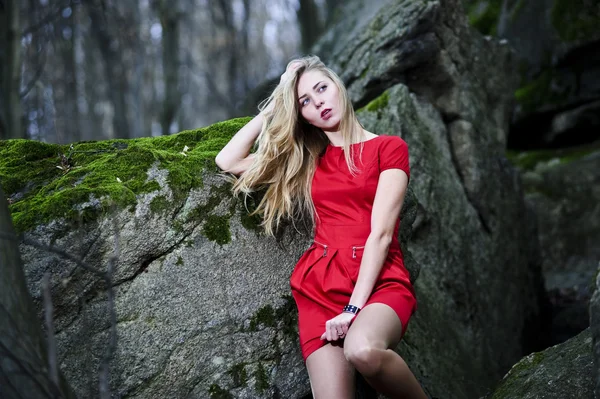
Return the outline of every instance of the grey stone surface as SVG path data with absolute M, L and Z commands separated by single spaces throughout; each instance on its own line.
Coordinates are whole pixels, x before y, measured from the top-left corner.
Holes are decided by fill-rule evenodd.
M 543 270 L 546 275 L 548 288 L 564 288 L 576 285 L 586 289 L 592 284 L 598 260 L 600 260 L 600 174 L 600 151 L 597 150 L 571 160 L 569 156 L 557 156 L 547 161 L 539 162 L 533 170 L 523 171 L 523 181 L 527 200 L 535 210 L 543 256 Z
M 592 336 L 590 329 L 586 330 L 564 343 L 549 348 L 541 352 L 533 353 L 525 357 L 512 367 L 489 398 L 496 399 L 592 399 L 595 378 L 593 376 Z
M 499 212 L 488 216 L 489 228 L 484 225 L 477 209 L 471 201 L 455 165 L 448 130 L 439 112 L 432 105 L 422 101 L 404 85 L 398 85 L 388 90 L 389 101 L 386 108 L 377 112 L 367 112 L 359 114 L 366 128 L 384 134 L 401 135 L 409 145 L 411 157 L 411 187 L 415 195 L 417 212 L 405 253 L 409 253 L 409 260 L 422 266 L 416 284 L 419 307 L 398 350 L 434 398 L 473 398 L 486 392 L 514 362 L 520 358 L 525 343 L 521 338 L 527 327 L 525 321 L 539 315 L 537 293 L 541 283 L 541 276 L 535 266 L 535 252 L 530 248 L 525 205 L 512 168 L 480 171 L 503 187 L 504 196 L 488 198 Z M 519 298 L 519 306 L 514 306 L 514 298 Z M 480 192 L 482 202 L 486 200 L 485 193 Z
M 595 289 L 590 302 L 590 327 L 592 339 L 592 344 L 593 366 L 591 378 L 594 386 L 594 397 L 596 398 L 600 397 L 600 288 L 600 262 L 599 262 L 596 276 L 595 277 Z
M 315 49 L 346 81 L 355 104 L 361 107 L 379 96 L 381 104 L 358 112 L 366 127 L 377 133 L 400 135 L 410 144 L 412 175 L 400 233 L 420 306 L 399 349 L 430 395 L 440 398 L 475 398 L 488 391 L 532 343 L 527 334 L 535 334 L 539 312 L 541 278 L 536 244 L 518 176 L 503 158 L 513 81 L 510 51 L 500 42 L 485 39 L 468 28 L 457 0 L 423 2 L 405 0 L 378 2 L 372 18 L 362 13 L 364 28 L 342 19 Z M 151 169 L 148 176 L 162 183 L 160 191 L 140 196 L 135 210 L 121 209 L 95 223 L 63 235 L 60 220 L 27 233 L 81 255 L 92 265 L 101 269 L 113 251 L 113 226 L 120 228 L 116 294 L 119 342 L 112 368 L 112 384 L 115 394 L 138 398 L 175 397 L 204 398 L 219 394 L 240 398 L 301 397 L 311 392 L 295 334 L 294 310 L 290 306 L 288 279 L 294 263 L 308 243 L 307 237 L 293 237 L 286 251 L 278 248 L 275 242 L 241 226 L 239 203 L 235 204 L 216 176 L 206 175 L 204 188 L 191 191 L 185 202 L 155 214 L 148 205 L 155 195 L 170 196 L 163 171 Z M 38 298 L 39 279 L 47 269 L 53 272 L 61 366 L 81 397 L 94 396 L 97 365 L 105 349 L 109 324 L 105 295 L 98 281 L 55 257 L 23 247 L 30 290 Z M 231 242 L 220 245 L 207 239 L 203 231 L 207 219 L 187 219 L 198 206 L 217 200 L 221 202 L 210 214 L 230 215 Z

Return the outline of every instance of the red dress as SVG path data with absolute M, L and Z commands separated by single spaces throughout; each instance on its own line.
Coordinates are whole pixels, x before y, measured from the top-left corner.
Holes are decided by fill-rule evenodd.
M 314 242 L 299 259 L 290 278 L 292 293 L 297 305 L 300 342 L 304 361 L 313 352 L 326 344 L 320 337 L 325 331 L 325 323 L 339 314 L 349 302 L 358 274 L 364 246 L 370 232 L 371 212 L 380 173 L 384 170 L 394 168 L 403 170 L 409 176 L 408 147 L 400 137 L 382 135 L 364 142 L 361 160 L 355 156 L 355 163 L 360 171 L 356 176 L 351 175 L 345 162 L 343 148 L 329 145 L 320 159 L 312 181 L 312 197 L 316 211 L 316 224 Z M 416 307 L 416 299 L 403 258 L 397 237 L 400 220 L 397 220 L 393 239 L 387 256 L 369 299 L 365 305 L 376 302 L 389 305 L 397 314 L 401 322 L 404 335 L 409 320 Z M 358 155 L 360 144 L 353 144 L 350 149 Z

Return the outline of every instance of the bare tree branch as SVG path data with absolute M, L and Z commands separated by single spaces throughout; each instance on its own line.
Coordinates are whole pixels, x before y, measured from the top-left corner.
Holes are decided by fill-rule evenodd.
M 17 235 L 12 235 L 0 232 L 0 238 L 1 238 L 13 241 L 21 242 L 26 245 L 32 246 L 61 256 L 73 262 L 84 269 L 93 273 L 98 276 L 103 278 L 105 277 L 105 273 L 94 268 L 88 265 L 81 259 L 72 255 L 61 249 L 52 245 L 45 245 L 35 240 L 25 238 L 23 234 Z
M 38 22 L 22 30 L 22 36 L 26 36 L 27 34 L 34 33 L 45 26 L 53 22 L 57 18 L 61 15 L 64 10 L 73 6 L 73 0 L 69 0 L 61 6 L 50 12 Z
M 47 58 L 46 51 L 42 51 L 43 57 L 40 57 L 41 61 L 39 60 L 37 69 L 34 75 L 26 85 L 24 89 L 20 93 L 20 98 L 24 98 L 35 85 L 39 80 L 44 70 L 46 64 Z M 44 47 L 47 42 L 47 39 Z
M 45 321 L 47 336 L 47 344 L 49 375 L 52 382 L 57 386 L 59 386 L 59 377 L 57 361 L 57 355 L 56 344 L 53 320 L 53 307 L 50 286 L 50 273 L 46 272 L 42 280 L 42 284 L 41 288 L 43 297 L 43 301 Z
M 22 357 L 18 357 L 0 340 L 0 353 L 5 357 L 10 359 L 14 365 L 18 367 L 22 371 L 23 375 L 25 375 L 39 388 L 39 392 L 43 392 L 45 396 L 51 398 L 55 398 L 54 397 L 44 384 L 40 382 L 36 375 L 37 373 L 33 370 L 35 369 L 32 364 L 28 369 Z M 18 389 L 14 388 L 16 393 L 18 393 Z M 3 374 L 9 374 L 4 372 Z
M 116 332 L 117 319 L 114 301 L 114 291 L 112 279 L 117 262 L 120 254 L 119 237 L 119 230 L 116 222 L 116 218 L 113 218 L 113 224 L 115 241 L 113 254 L 109 257 L 107 270 L 105 277 L 107 292 L 107 299 L 110 318 L 110 327 L 109 343 L 101 363 L 99 376 L 100 394 L 100 399 L 110 399 L 109 374 L 109 366 L 117 344 L 117 330 Z

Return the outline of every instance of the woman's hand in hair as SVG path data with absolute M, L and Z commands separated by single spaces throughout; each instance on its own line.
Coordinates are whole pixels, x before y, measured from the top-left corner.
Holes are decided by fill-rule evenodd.
M 296 62 L 291 62 L 287 67 L 286 71 L 281 75 L 280 80 L 280 85 L 284 84 L 287 80 L 292 78 L 295 71 L 303 64 L 297 60 Z M 271 114 L 275 106 L 274 101 L 270 101 L 267 105 L 263 110 L 263 113 L 267 115 Z
M 281 75 L 280 82 L 281 83 L 289 79 L 293 76 L 295 71 L 302 65 L 302 63 L 298 61 L 294 62 L 291 62 L 287 67 L 285 72 Z

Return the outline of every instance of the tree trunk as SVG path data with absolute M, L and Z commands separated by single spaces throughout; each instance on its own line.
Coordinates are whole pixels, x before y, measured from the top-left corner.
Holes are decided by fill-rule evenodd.
M 12 0 L 8 0 L 4 2 L 4 8 L 0 10 L 2 26 L 2 47 L 4 50 L 4 55 L 0 59 L 2 71 L 2 112 L 0 115 L 0 139 L 21 138 L 26 138 L 25 132 L 22 128 L 22 111 L 20 95 L 21 69 L 21 40 L 19 6 L 20 1 Z
M 27 289 L 17 241 L 6 239 L 14 234 L 12 223 L 4 193 L 0 187 L 0 251 L 0 323 L 0 397 L 5 399 L 20 398 L 36 399 L 41 398 L 75 398 L 74 394 L 62 376 L 58 376 L 58 381 L 54 382 L 50 376 L 44 335 L 32 300 Z
M 302 50 L 304 53 L 308 53 L 313 45 L 321 34 L 322 32 L 322 25 L 320 21 L 318 6 L 316 5 L 314 0 L 300 0 L 300 6 L 297 14 L 300 27 L 302 42 Z
M 87 2 L 91 22 L 92 32 L 97 42 L 104 61 L 104 68 L 109 89 L 109 97 L 112 103 L 114 117 L 113 121 L 114 129 L 114 138 L 130 138 L 127 114 L 128 104 L 127 106 L 126 95 L 128 88 L 128 83 L 124 66 L 120 56 L 121 50 L 121 46 L 118 39 L 110 32 L 105 10 L 103 10 L 103 2 L 99 0 Z
M 179 15 L 176 3 L 164 0 L 154 1 L 154 6 L 160 18 L 162 29 L 162 56 L 163 74 L 165 86 L 165 95 L 161 117 L 162 134 L 166 135 L 170 134 L 170 127 L 174 120 L 181 103 L 181 94 L 179 88 L 179 68 L 180 64 L 179 55 Z
M 55 48 L 59 50 L 56 56 L 56 62 L 63 67 L 51 72 L 53 91 L 53 100 L 56 110 L 56 115 L 55 119 L 57 142 L 62 143 L 68 143 L 80 141 L 82 139 L 79 121 L 79 114 L 77 104 L 78 99 L 77 82 L 77 69 L 75 56 L 78 27 L 75 21 L 79 5 L 75 4 L 71 6 L 72 14 L 67 18 L 60 18 L 56 23 L 54 40 Z M 64 37 L 63 32 L 68 29 L 71 33 L 71 37 Z

